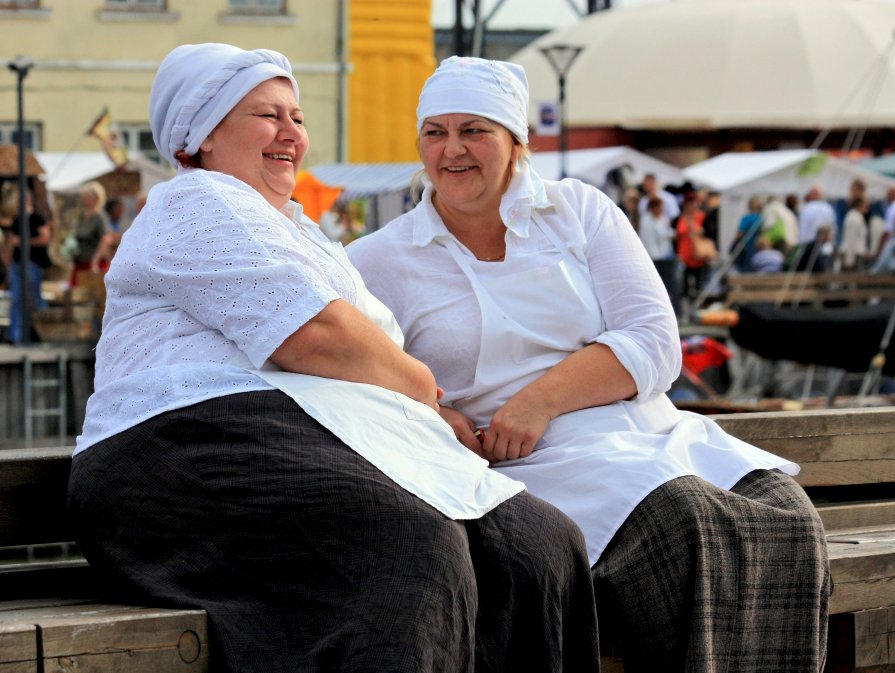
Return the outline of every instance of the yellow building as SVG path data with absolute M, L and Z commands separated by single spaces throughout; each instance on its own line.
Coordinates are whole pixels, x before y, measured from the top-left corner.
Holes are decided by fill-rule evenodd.
M 161 59 L 174 47 L 182 43 L 225 42 L 245 48 L 270 48 L 284 53 L 293 63 L 312 144 L 305 166 L 346 160 L 371 162 L 410 161 L 416 159 L 414 126 L 416 97 L 423 82 L 434 68 L 430 0 L 0 0 L 0 61 L 4 65 L 34 63 L 22 80 L 26 137 L 31 148 L 49 152 L 100 151 L 102 146 L 87 131 L 105 108 L 131 151 L 154 152 L 148 121 L 148 97 L 154 73 Z M 0 79 L 0 144 L 14 143 L 17 114 L 17 73 L 3 67 Z

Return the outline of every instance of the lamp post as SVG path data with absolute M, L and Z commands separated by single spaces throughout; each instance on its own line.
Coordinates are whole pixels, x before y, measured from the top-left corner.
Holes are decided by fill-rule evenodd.
M 566 159 L 567 145 L 566 113 L 565 106 L 565 81 L 572 64 L 584 47 L 564 44 L 558 44 L 538 49 L 546 58 L 558 77 L 559 91 L 560 147 L 560 179 L 567 177 Z
M 30 241 L 27 208 L 27 180 L 25 154 L 26 150 L 24 122 L 23 91 L 23 81 L 34 64 L 32 60 L 18 55 L 15 60 L 8 64 L 9 69 L 15 72 L 17 76 L 18 186 L 18 212 L 19 256 L 20 296 L 19 309 L 21 313 L 19 323 L 20 327 L 19 336 L 22 344 L 26 345 L 30 342 L 32 305 L 30 287 Z

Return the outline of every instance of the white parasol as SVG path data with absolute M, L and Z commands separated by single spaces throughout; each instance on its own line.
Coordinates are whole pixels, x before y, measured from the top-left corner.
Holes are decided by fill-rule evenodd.
M 558 78 L 539 48 L 560 43 L 585 46 L 566 78 L 566 117 L 569 127 L 606 126 L 703 129 L 731 127 L 850 128 L 889 126 L 895 118 L 895 3 L 890 0 L 677 0 L 670 2 L 599 12 L 541 37 L 509 59 L 527 69 L 531 90 L 530 123 L 536 125 L 538 103 L 558 99 Z

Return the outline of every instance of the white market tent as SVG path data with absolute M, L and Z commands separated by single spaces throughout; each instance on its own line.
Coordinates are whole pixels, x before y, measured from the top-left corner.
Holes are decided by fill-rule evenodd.
M 116 170 L 114 163 L 102 152 L 35 152 L 37 158 L 45 172 L 43 178 L 49 192 L 75 192 L 84 184 Z M 139 172 L 141 177 L 140 189 L 144 194 L 154 185 L 169 179 L 173 174 L 169 168 L 139 156 L 131 156 L 126 167 Z
M 726 153 L 688 167 L 682 172 L 695 186 L 721 193 L 719 217 L 719 246 L 722 251 L 729 250 L 740 220 L 747 210 L 747 201 L 752 195 L 784 197 L 789 194 L 796 194 L 801 200 L 812 186 L 819 186 L 825 199 L 832 200 L 848 197 L 850 183 L 857 177 L 865 182 L 870 200 L 884 199 L 888 188 L 895 186 L 895 179 L 862 168 L 857 164 L 815 150 L 800 149 L 760 152 Z
M 576 178 L 606 191 L 611 187 L 609 177 L 613 171 L 621 171 L 626 184 L 632 186 L 640 183 L 647 174 L 655 175 L 660 185 L 681 185 L 685 180 L 684 174 L 679 168 L 626 146 L 614 146 L 608 147 L 570 150 L 566 152 L 566 172 L 568 176 Z M 561 172 L 561 152 L 533 152 L 531 159 L 532 165 L 542 178 L 554 180 L 559 179 Z M 608 194 L 616 201 L 620 198 L 621 194 Z
M 422 169 L 422 164 L 418 162 L 406 163 L 346 163 L 324 164 L 313 167 L 309 170 L 315 177 L 330 186 L 344 188 L 343 196 L 350 199 L 374 196 L 391 192 L 399 192 L 409 189 L 413 176 Z

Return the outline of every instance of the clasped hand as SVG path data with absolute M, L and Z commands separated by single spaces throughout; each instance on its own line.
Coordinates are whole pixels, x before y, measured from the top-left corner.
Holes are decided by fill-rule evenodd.
M 450 424 L 460 442 L 478 455 L 492 463 L 516 459 L 530 455 L 545 431 L 551 419 L 550 415 L 538 405 L 526 402 L 523 398 L 513 397 L 495 413 L 481 440 L 475 433 L 477 429 L 474 423 L 462 413 L 449 407 L 441 406 L 439 411 L 443 419 Z

